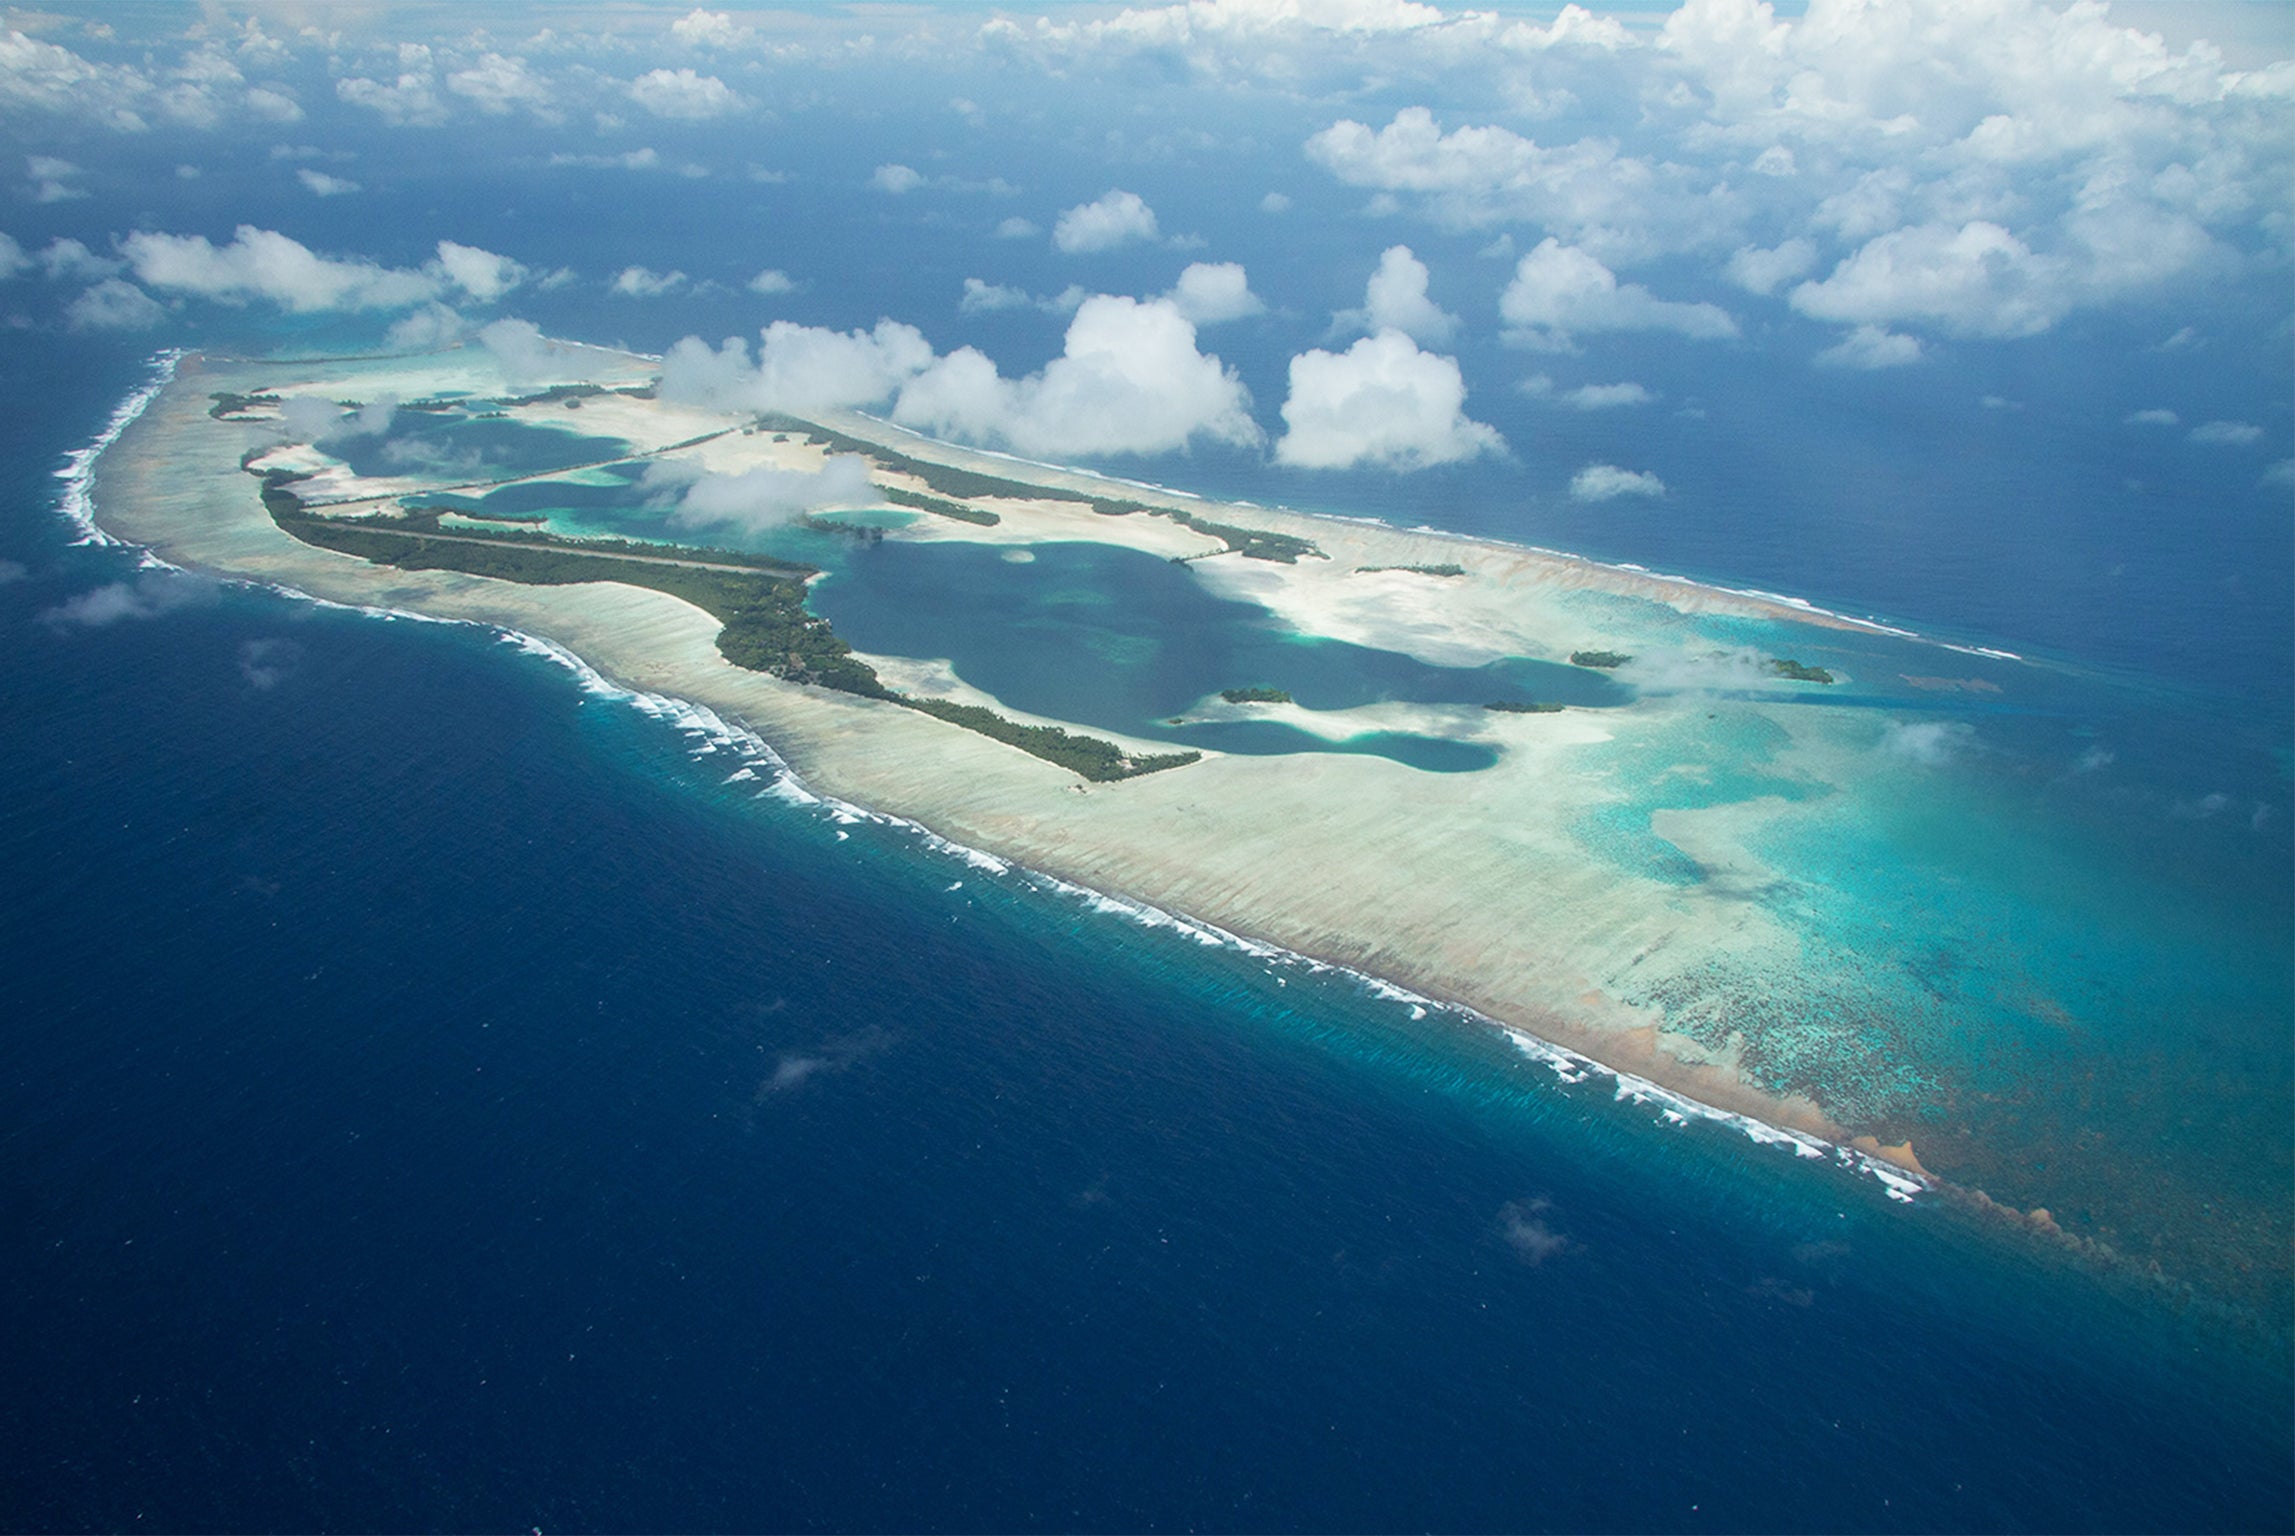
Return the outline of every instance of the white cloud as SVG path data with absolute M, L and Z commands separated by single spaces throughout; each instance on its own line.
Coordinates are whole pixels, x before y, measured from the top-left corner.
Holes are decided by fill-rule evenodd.
M 491 115 L 502 115 L 523 107 L 549 118 L 553 95 L 547 83 L 528 69 L 524 59 L 487 52 L 476 65 L 449 74 L 446 81 L 447 89 L 473 102 L 481 111 Z
M 1168 298 L 1189 321 L 1200 327 L 1258 315 L 1266 310 L 1263 302 L 1249 288 L 1245 270 L 1240 263 L 1194 263 L 1185 268 Z
M 1605 501 L 1627 496 L 1657 497 L 1664 494 L 1665 486 L 1658 476 L 1651 472 L 1627 470 L 1610 464 L 1591 464 L 1578 471 L 1570 483 L 1569 493 L 1573 499 L 1592 502 Z
M 164 318 L 165 310 L 139 288 L 119 278 L 107 278 L 85 290 L 66 307 L 66 322 L 73 330 L 128 330 L 148 328 Z
M 1024 239 L 1033 238 L 1041 233 L 1040 227 L 1025 218 L 1014 215 L 1001 221 L 994 230 L 998 239 Z
M 1833 346 L 1818 353 L 1813 360 L 1818 366 L 1870 371 L 1909 365 L 1920 360 L 1925 353 L 1921 342 L 1914 336 L 1892 332 L 1878 326 L 1862 325 L 1848 332 Z
M 2124 424 L 2133 425 L 2174 427 L 2180 424 L 2180 418 L 2175 411 L 2163 408 L 2152 408 L 2132 412 L 2123 418 Z
M 640 148 L 616 154 L 577 154 L 560 152 L 551 154 L 547 163 L 552 167 L 575 167 L 609 169 L 648 170 L 664 168 L 665 164 L 657 151 L 650 147 Z
M 1884 326 L 1908 320 L 1927 321 L 1955 334 L 1985 337 L 2031 336 L 2050 327 L 2069 306 L 2059 265 L 2036 254 L 2000 225 L 1975 220 L 1957 229 L 1932 224 L 1899 229 L 1875 238 L 1845 260 L 1824 281 L 1804 283 L 1792 292 L 1792 307 L 1813 318 L 1844 323 Z
M 1711 304 L 1660 300 L 1639 284 L 1620 284 L 1613 272 L 1593 255 L 1549 237 L 1519 262 L 1515 276 L 1501 297 L 1501 312 L 1511 339 L 1542 347 L 1569 348 L 1573 333 L 1616 331 L 1672 331 L 1694 339 L 1728 339 L 1738 336 L 1738 326 L 1726 312 Z
M 213 599 L 214 583 L 184 574 L 152 572 L 128 581 L 106 584 L 77 595 L 42 613 L 41 618 L 51 625 L 99 628 L 125 621 L 155 619 L 175 610 Z
M 281 402 L 279 413 L 281 426 L 291 442 L 316 444 L 386 434 L 395 420 L 398 398 L 386 394 L 347 412 L 331 400 L 312 396 L 290 396 Z
M 737 113 L 749 103 L 716 76 L 701 75 L 689 67 L 677 69 L 656 68 L 638 77 L 629 87 L 630 96 L 638 105 L 657 116 L 674 120 L 700 121 Z
M 876 505 L 884 499 L 871 483 L 868 460 L 856 454 L 829 455 L 817 472 L 764 466 L 740 473 L 710 473 L 680 461 L 657 461 L 649 465 L 641 481 L 656 505 L 667 507 L 671 523 L 689 527 L 733 526 L 754 530 L 785 524 L 816 510 Z
M 2276 461 L 2267 467 L 2260 478 L 2259 484 L 2266 487 L 2283 488 L 2295 487 L 2295 456 Z
M 444 240 L 437 244 L 438 262 L 448 280 L 478 303 L 491 303 L 518 286 L 528 275 L 527 269 L 514 260 L 479 248 Z
M 958 309 L 965 314 L 989 313 L 1019 309 L 1037 309 L 1048 313 L 1072 314 L 1089 294 L 1079 285 L 1072 285 L 1056 296 L 1038 297 L 1016 286 L 991 284 L 981 278 L 966 278 Z
M 366 77 L 348 77 L 336 81 L 336 93 L 343 102 L 373 111 L 393 126 L 432 126 L 444 123 L 449 115 L 436 90 L 436 78 L 428 63 L 428 49 L 420 49 L 419 58 L 410 59 L 402 52 L 402 59 L 418 66 L 404 69 L 389 83 Z
M 1497 431 L 1464 415 L 1465 386 L 1456 359 L 1422 351 L 1406 333 L 1392 328 L 1358 340 L 1342 355 L 1315 349 L 1294 357 L 1289 367 L 1289 393 L 1281 412 L 1287 429 L 1274 450 L 1278 462 L 1305 468 L 1341 468 L 1364 464 L 1405 471 L 1506 451 Z
M 761 271 L 746 285 L 751 292 L 768 296 L 784 295 L 796 291 L 798 285 L 787 273 L 778 269 L 766 269 Z
M 1155 212 L 1137 195 L 1128 191 L 1111 190 L 1097 200 L 1070 208 L 1059 216 L 1054 229 L 1054 243 L 1061 252 L 1073 254 L 1106 251 L 1137 241 L 1155 240 L 1159 235 Z
M 1879 744 L 1880 753 L 1924 767 L 1934 768 L 1945 767 L 1977 746 L 1974 728 L 1965 722 L 1891 722 L 1886 728 Z
M 386 346 L 391 351 L 413 352 L 434 350 L 459 341 L 467 334 L 468 327 L 462 316 L 446 305 L 433 301 L 402 317 L 386 331 Z
M 44 204 L 82 199 L 91 195 L 76 182 L 84 173 L 81 167 L 69 161 L 50 156 L 32 155 L 27 158 L 28 173 L 34 184 L 33 201 Z
M 735 24 L 728 13 L 709 11 L 698 7 L 671 24 L 670 32 L 680 42 L 693 48 L 727 48 L 737 46 L 754 34 Z
M 317 196 L 326 197 L 351 194 L 361 190 L 361 184 L 353 180 L 336 177 L 309 167 L 297 170 L 297 179 L 309 190 Z
M 876 190 L 895 195 L 903 195 L 925 186 L 925 177 L 911 167 L 896 163 L 886 163 L 876 167 L 870 178 L 870 185 Z
M 801 413 L 815 409 L 874 405 L 891 398 L 902 384 L 935 362 L 932 346 L 915 327 L 882 319 L 873 331 L 837 332 L 779 320 L 764 328 L 754 364 L 742 339 L 730 338 L 714 351 L 696 337 L 687 337 L 671 348 L 664 361 L 659 393 L 666 400 L 738 411 L 784 410 Z
M 1428 296 L 1429 272 L 1407 245 L 1395 245 L 1383 252 L 1379 266 L 1367 282 L 1363 309 L 1338 313 L 1334 318 L 1335 330 L 1360 329 L 1374 333 L 1384 330 L 1398 330 L 1424 345 L 1445 345 L 1456 335 L 1458 319 L 1435 305 Z
M 1779 287 L 1805 275 L 1814 264 L 1817 254 L 1816 246 L 1808 239 L 1795 237 L 1769 249 L 1752 246 L 1740 247 L 1730 259 L 1725 272 L 1731 282 L 1749 292 L 1766 296 L 1775 293 Z
M 2261 440 L 2264 435 L 2263 428 L 2250 423 L 2227 420 L 2214 420 L 2193 428 L 2188 437 L 2194 443 L 2217 446 L 2248 446 Z
M 506 318 L 483 327 L 478 334 L 480 342 L 512 385 L 524 385 L 593 382 L 592 375 L 601 359 L 611 368 L 613 356 L 545 337 L 534 323 Z
M 622 270 L 611 283 L 611 291 L 622 296 L 645 298 L 659 297 L 681 287 L 688 281 L 683 271 L 657 272 L 643 266 L 633 265 Z
M 1642 405 L 1653 402 L 1657 396 L 1641 384 L 1629 381 L 1612 384 L 1595 384 L 1583 385 L 1560 396 L 1563 403 L 1579 411 L 1595 411 Z
M 179 236 L 139 231 L 126 236 L 119 244 L 137 279 L 146 285 L 233 304 L 265 299 L 295 313 L 408 307 L 435 296 L 442 284 L 444 273 L 385 268 L 365 259 L 338 259 L 319 256 L 298 242 L 277 232 L 242 224 L 229 245 L 217 248 L 203 236 Z
M 37 260 L 45 276 L 52 280 L 93 280 L 114 275 L 122 270 L 122 262 L 98 256 L 79 240 L 59 236 L 38 253 Z M 17 251 L 14 266 L 8 258 L 15 250 L 13 241 L 8 241 L 0 251 L 0 277 L 20 268 L 24 261 Z
M 1198 351 L 1195 327 L 1170 300 L 1097 295 L 1083 301 L 1067 331 L 1063 352 L 1039 373 L 1007 381 L 979 351 L 966 347 L 933 363 L 902 387 L 893 418 L 920 429 L 973 440 L 1002 442 L 1026 454 L 1050 456 L 1156 453 L 1187 447 L 1200 437 L 1235 444 L 1256 444 L 1262 436 L 1250 417 L 1248 392 L 1218 358 Z
M 1264 214 L 1280 214 L 1289 210 L 1292 205 L 1292 199 L 1287 195 L 1279 191 L 1270 191 L 1260 200 L 1259 207 Z

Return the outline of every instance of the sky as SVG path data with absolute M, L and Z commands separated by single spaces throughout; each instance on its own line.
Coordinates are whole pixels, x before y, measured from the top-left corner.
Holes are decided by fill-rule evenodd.
M 1165 7 L 189 4 L 9 9 L 0 37 L 0 324 L 149 346 L 354 335 L 409 348 L 466 341 L 534 362 L 544 332 L 663 354 L 665 394 L 739 408 L 863 407 L 928 432 L 1037 457 L 1167 473 L 1175 454 L 1225 490 L 1407 516 L 1463 489 L 1549 509 L 1532 533 L 1628 550 L 1639 518 L 1811 499 L 1841 475 L 1901 474 L 1906 449 L 1872 425 L 1928 420 L 1933 442 L 2015 421 L 2014 496 L 2159 497 L 2166 487 L 2280 507 L 2294 482 L 2288 291 L 2295 194 L 2295 6 L 1970 0 L 1698 0 L 1672 7 L 1447 9 L 1411 0 L 1207 0 Z M 1751 438 L 1797 428 L 1821 441 L 1729 464 Z M 1806 462 L 1807 482 L 1754 460 Z

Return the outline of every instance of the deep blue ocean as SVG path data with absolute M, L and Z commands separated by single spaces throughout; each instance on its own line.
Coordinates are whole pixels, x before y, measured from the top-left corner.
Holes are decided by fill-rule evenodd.
M 1874 1181 L 1557 1080 L 1496 1039 L 1315 975 L 1090 911 L 1074 896 L 980 870 L 904 831 L 758 795 L 725 755 L 481 631 L 327 612 L 264 591 L 174 581 L 158 619 L 87 628 L 43 616 L 93 586 L 136 578 L 132 552 L 70 545 L 53 472 L 145 375 L 139 351 L 29 338 L 0 355 L 5 410 L 0 628 L 8 793 L 0 808 L 5 1341 L 0 1352 L 0 1523 L 12 1528 L 654 1528 L 2283 1529 L 2294 1497 L 2285 1337 L 2178 1309 L 1933 1203 L 1893 1204 Z

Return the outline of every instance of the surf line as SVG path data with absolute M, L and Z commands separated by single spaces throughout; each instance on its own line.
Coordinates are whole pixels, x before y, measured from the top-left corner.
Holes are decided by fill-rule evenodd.
M 724 782 L 764 780 L 758 794 L 819 810 L 841 826 L 871 823 L 906 833 L 928 848 L 986 874 L 1016 876 L 1092 909 L 1151 928 L 1170 928 L 1207 947 L 1231 949 L 1291 970 L 1344 977 L 1373 996 L 1403 1004 L 1419 1019 L 1434 1010 L 1502 1034 L 1522 1053 L 1550 1069 L 1566 1085 L 1599 1075 L 1614 1081 L 1614 1101 L 1657 1106 L 1661 1120 L 1679 1126 L 1699 1119 L 1734 1130 L 1759 1145 L 1788 1147 L 1798 1158 L 1831 1159 L 1844 1168 L 1875 1178 L 1891 1200 L 1909 1203 L 1936 1183 L 1860 1150 L 1704 1103 L 1461 1005 L 1426 997 L 1375 975 L 1240 935 L 1213 924 L 1130 897 L 1110 895 L 955 841 L 910 818 L 870 809 L 813 791 L 760 734 L 697 702 L 622 686 L 559 642 L 482 620 L 448 619 L 404 609 L 342 603 L 274 582 L 245 582 L 294 600 L 381 620 L 464 625 L 494 633 L 501 642 L 570 671 L 585 694 L 630 706 L 696 741 L 696 756 L 731 751 L 740 763 Z M 157 553 L 98 527 L 92 488 L 96 462 L 174 378 L 181 349 L 155 356 L 152 380 L 123 400 L 96 439 L 68 455 L 58 508 L 81 532 L 78 542 L 135 550 L 148 566 L 167 566 Z

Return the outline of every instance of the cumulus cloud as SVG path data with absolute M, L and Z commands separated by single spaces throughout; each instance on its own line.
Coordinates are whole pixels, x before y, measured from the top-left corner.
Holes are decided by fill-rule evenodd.
M 1013 216 L 1004 219 L 996 226 L 995 234 L 998 239 L 1026 239 L 1033 238 L 1042 232 L 1038 226 L 1023 217 Z
M 858 455 L 831 455 L 818 471 L 762 467 L 739 473 L 709 473 L 679 461 L 660 460 L 649 465 L 641 481 L 653 505 L 668 509 L 670 522 L 687 527 L 734 526 L 755 531 L 789 522 L 819 509 L 875 505 L 883 499 L 870 480 L 868 460 Z
M 666 400 L 734 411 L 809 410 L 880 404 L 935 361 L 932 346 L 916 328 L 887 319 L 870 331 L 837 332 L 779 320 L 764 328 L 754 363 L 744 340 L 730 337 L 715 351 L 693 336 L 679 341 L 665 357 L 659 393 Z
M 372 111 L 392 126 L 432 126 L 444 123 L 450 116 L 440 96 L 428 46 L 419 44 L 402 44 L 399 50 L 400 72 L 388 82 L 365 76 L 349 76 L 336 81 L 336 93 L 343 102 Z
M 587 349 L 546 338 L 535 324 L 524 320 L 506 319 L 492 322 L 478 332 L 479 341 L 503 373 L 507 382 L 516 385 L 590 382 L 590 360 L 598 356 Z
M 2180 418 L 2175 411 L 2163 408 L 2149 408 L 2135 411 L 2124 417 L 2123 422 L 2128 425 L 2174 427 L 2180 424 Z
M 66 324 L 73 330 L 128 330 L 147 329 L 165 317 L 164 308 L 136 286 L 118 278 L 108 278 L 87 288 L 68 305 L 65 312 Z
M 1395 245 L 1384 251 L 1378 267 L 1367 282 L 1363 309 L 1339 312 L 1334 318 L 1334 330 L 1399 331 L 1425 346 L 1447 344 L 1457 333 L 1458 319 L 1433 303 L 1428 295 L 1429 271 L 1407 245 Z
M 1666 489 L 1661 479 L 1652 472 L 1627 470 L 1614 465 L 1597 463 L 1586 466 L 1575 474 L 1570 483 L 1569 493 L 1574 500 L 1593 502 L 1606 501 L 1628 496 L 1653 497 L 1662 496 Z
M 701 48 L 725 48 L 735 46 L 753 34 L 733 22 L 729 14 L 722 12 L 712 12 L 698 7 L 671 24 L 670 32 L 676 40 L 690 47 Z
M 1464 415 L 1465 385 L 1454 358 L 1424 352 L 1401 330 L 1384 330 L 1356 342 L 1343 355 L 1314 349 L 1291 359 L 1288 396 L 1281 412 L 1287 427 L 1274 452 L 1278 462 L 1305 468 L 1344 468 L 1364 463 L 1394 470 L 1411 470 L 1506 451 L 1497 431 Z
M 1519 261 L 1514 277 L 1501 296 L 1501 314 L 1514 341 L 1549 349 L 1570 349 L 1574 333 L 1617 331 L 1672 331 L 1693 339 L 1729 339 L 1738 336 L 1738 324 L 1724 311 L 1708 302 L 1689 303 L 1661 300 L 1640 284 L 1620 283 L 1613 271 L 1590 253 L 1549 237 Z
M 1872 371 L 1908 365 L 1920 360 L 1925 353 L 1921 343 L 1915 336 L 1892 332 L 1880 326 L 1864 325 L 1853 329 L 1833 346 L 1816 354 L 1813 362 L 1822 367 Z
M 1726 274 L 1731 282 L 1749 292 L 1766 296 L 1774 293 L 1785 284 L 1803 276 L 1813 267 L 1817 256 L 1817 247 L 1809 239 L 1794 237 L 1771 249 L 1745 245 L 1734 252 L 1727 265 Z
M 1082 302 L 1068 328 L 1062 353 L 1038 373 L 1007 381 L 984 354 L 966 347 L 935 361 L 902 386 L 893 419 L 919 429 L 976 441 L 999 442 L 1032 455 L 1111 455 L 1164 452 L 1187 447 L 1200 438 L 1248 446 L 1262 439 L 1249 414 L 1249 394 L 1219 358 L 1198 351 L 1196 328 L 1172 300 L 1095 295 Z
M 547 83 L 528 69 L 524 59 L 488 52 L 473 66 L 450 73 L 445 80 L 448 90 L 473 102 L 481 111 L 490 115 L 504 115 L 522 107 L 548 119 L 556 115 L 550 111 L 553 95 Z
M 1657 396 L 1640 383 L 1628 381 L 1611 384 L 1587 384 L 1556 396 L 1561 403 L 1579 411 L 1597 411 L 1642 405 L 1653 402 Z
M 700 121 L 736 113 L 747 107 L 748 101 L 715 76 L 702 75 L 690 68 L 671 69 L 657 68 L 638 77 L 629 87 L 630 97 L 647 112 L 669 120 Z
M 1135 193 L 1112 189 L 1097 200 L 1066 209 L 1056 221 L 1053 239 L 1057 249 L 1070 254 L 1101 252 L 1135 242 L 1156 240 L 1159 232 L 1155 212 Z
M 1250 290 L 1243 265 L 1236 263 L 1194 263 L 1185 268 L 1168 297 L 1184 317 L 1199 327 L 1257 315 L 1264 312 L 1265 304 Z
M 180 236 L 138 231 L 122 239 L 121 249 L 138 279 L 148 285 L 229 303 L 267 299 L 295 312 L 397 307 L 418 303 L 436 292 L 436 282 L 419 273 L 386 269 L 363 259 L 322 258 L 284 234 L 241 225 L 230 245 L 218 248 L 202 236 Z
M 2227 420 L 2214 420 L 2195 427 L 2189 434 L 2189 440 L 2195 443 L 2214 446 L 2248 446 L 2260 441 L 2264 435 L 2263 428 L 2250 423 Z
M 926 178 L 913 168 L 903 164 L 887 163 L 876 167 L 870 178 L 870 186 L 879 191 L 894 195 L 903 195 L 925 186 Z
M 796 291 L 798 284 L 785 272 L 778 269 L 766 269 L 761 271 L 746 285 L 751 292 L 768 296 L 784 295 Z
M 32 155 L 27 158 L 27 169 L 33 185 L 33 201 L 44 204 L 83 199 L 90 195 L 77 181 L 84 173 L 81 167 L 69 161 L 52 156 Z
M 616 154 L 581 154 L 558 152 L 549 157 L 548 164 L 552 167 L 572 167 L 637 170 L 666 169 L 666 164 L 656 150 L 650 147 L 640 148 Z
M 633 265 L 622 270 L 611 283 L 611 291 L 622 296 L 645 298 L 659 297 L 681 287 L 688 281 L 683 271 L 657 272 L 640 265 Z
M 438 262 L 447 279 L 480 304 L 494 302 L 518 286 L 528 275 L 526 268 L 510 258 L 471 246 L 441 239 L 437 246 Z
M 1790 299 L 1795 310 L 1817 319 L 1879 327 L 1906 320 L 1927 321 L 1955 334 L 1985 337 L 2029 336 L 2049 328 L 2069 306 L 2059 270 L 2000 225 L 1975 220 L 1956 229 L 1932 224 L 1895 230 L 1877 237 L 1842 262 L 1823 281 L 1802 283 Z
M 82 241 L 60 236 L 38 253 L 37 260 L 44 275 L 52 280 L 91 280 L 114 275 L 123 270 L 123 264 L 116 260 L 96 255 Z M 22 257 L 17 253 L 17 267 L 11 267 L 8 257 L 14 242 L 7 242 L 8 249 L 0 251 L 0 277 L 20 268 Z
M 361 184 L 354 180 L 341 178 L 305 166 L 297 171 L 297 179 L 309 190 L 317 196 L 326 197 L 351 194 L 361 190 Z

